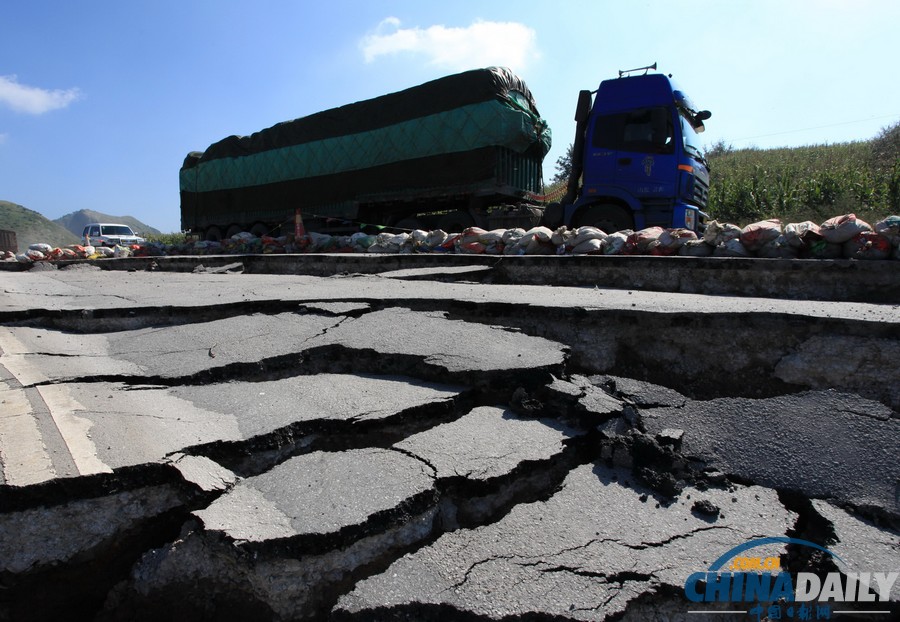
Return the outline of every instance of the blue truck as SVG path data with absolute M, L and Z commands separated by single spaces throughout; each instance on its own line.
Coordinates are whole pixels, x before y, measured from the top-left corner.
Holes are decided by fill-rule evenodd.
M 565 197 L 545 210 L 543 223 L 552 228 L 562 225 L 573 227 L 588 225 L 596 226 L 608 232 L 657 226 L 698 230 L 704 221 L 709 192 L 709 168 L 697 137 L 711 113 L 697 109 L 669 76 L 649 72 L 656 69 L 655 65 L 619 72 L 619 77 L 601 82 L 597 91 L 580 91 L 575 115 L 576 134 L 572 152 L 572 168 Z

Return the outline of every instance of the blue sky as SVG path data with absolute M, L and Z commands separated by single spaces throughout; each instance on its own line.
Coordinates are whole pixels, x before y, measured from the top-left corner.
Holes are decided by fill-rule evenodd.
M 134 217 L 164 232 L 180 230 L 178 172 L 185 155 L 231 134 L 248 134 L 285 120 L 406 88 L 441 76 L 477 67 L 507 65 L 526 80 L 553 132 L 555 146 L 545 161 L 545 179 L 554 173 L 556 160 L 573 140 L 576 93 L 616 75 L 618 70 L 659 62 L 660 71 L 671 73 L 698 106 L 713 111 L 704 139 L 708 145 L 720 140 L 738 147 L 777 147 L 865 140 L 900 120 L 900 83 L 895 74 L 900 2 L 889 0 L 703 0 L 678 4 L 667 0 L 507 1 L 238 0 L 0 0 L 0 199 L 18 203 L 53 219 L 83 208 Z

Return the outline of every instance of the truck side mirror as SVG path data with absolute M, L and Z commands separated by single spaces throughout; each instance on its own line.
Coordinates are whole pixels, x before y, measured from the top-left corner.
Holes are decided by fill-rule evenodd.
M 587 90 L 581 90 L 579 93 L 575 117 L 575 121 L 579 123 L 585 121 L 589 115 L 592 103 L 591 92 Z
M 703 110 L 705 111 L 700 111 L 695 114 L 692 121 L 692 125 L 697 133 L 702 133 L 705 129 L 703 122 L 711 117 L 711 112 L 707 110 Z

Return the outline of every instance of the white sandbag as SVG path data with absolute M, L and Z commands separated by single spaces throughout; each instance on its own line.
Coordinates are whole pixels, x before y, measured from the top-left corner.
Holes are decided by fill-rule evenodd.
M 575 235 L 575 231 L 571 230 L 564 226 L 561 226 L 554 231 L 551 237 L 551 243 L 557 247 L 570 245 Z
M 537 238 L 541 242 L 550 242 L 552 237 L 553 233 L 549 228 L 543 226 L 539 226 L 531 229 L 527 231 L 525 235 L 531 235 Z
M 591 226 L 582 226 L 577 229 L 574 236 L 569 243 L 573 248 L 588 240 L 594 239 L 603 240 L 607 238 L 608 234 L 599 228 Z
M 896 215 L 892 215 L 876 223 L 874 230 L 878 233 L 888 238 L 894 247 L 900 245 L 900 216 Z
M 695 239 L 686 241 L 679 249 L 677 253 L 681 256 L 704 257 L 708 257 L 712 255 L 715 248 L 701 239 Z
M 850 240 L 860 233 L 873 230 L 871 226 L 851 213 L 829 219 L 821 224 L 821 233 L 825 240 L 831 243 L 842 244 Z
M 428 233 L 423 245 L 430 249 L 434 249 L 442 245 L 448 239 L 448 234 L 444 230 L 438 229 Z
M 314 232 L 308 232 L 308 236 L 310 240 L 309 250 L 314 251 L 326 249 L 330 247 L 333 243 L 333 238 L 331 235 Z
M 557 253 L 557 247 L 553 245 L 549 237 L 545 239 L 542 235 L 534 234 L 528 243 L 525 247 L 525 255 L 551 255 Z
M 799 249 L 790 245 L 783 234 L 765 244 L 756 251 L 756 256 L 764 258 L 775 258 L 790 259 L 797 258 L 799 253 Z
M 707 224 L 703 237 L 703 240 L 715 247 L 732 239 L 740 238 L 741 228 L 736 225 L 725 223 L 719 223 L 716 219 Z
M 750 253 L 742 243 L 739 238 L 732 238 L 716 246 L 714 250 L 713 255 L 717 257 L 749 257 Z
M 891 256 L 892 248 L 892 244 L 889 238 L 873 231 L 867 231 L 859 234 L 852 239 L 844 243 L 843 248 L 843 257 L 850 259 L 877 259 L 875 260 L 887 259 Z
M 628 237 L 635 232 L 632 230 L 623 230 L 609 235 L 605 240 L 605 243 L 603 249 L 605 255 L 618 255 L 623 254 Z
M 626 240 L 624 251 L 625 254 L 648 254 L 652 243 L 657 241 L 664 231 L 663 227 L 655 226 L 636 231 L 630 234 Z
M 688 242 L 697 240 L 697 236 L 695 232 L 691 230 L 683 228 L 665 229 L 656 240 L 651 242 L 648 246 L 649 254 L 656 255 L 668 256 L 677 254 L 681 247 Z
M 758 250 L 767 244 L 775 240 L 782 235 L 782 222 L 777 218 L 760 221 L 747 225 L 741 230 L 740 239 L 741 242 L 747 250 L 753 252 Z
M 355 232 L 349 238 L 349 245 L 356 250 L 362 251 L 366 251 L 375 243 L 377 238 L 375 236 L 361 232 Z
M 487 231 L 479 227 L 474 226 L 465 229 L 461 234 L 459 240 L 459 244 L 467 244 L 479 242 L 481 236 L 487 233 Z
M 800 249 L 808 248 L 811 243 L 816 241 L 822 239 L 821 230 L 819 225 L 811 221 L 806 221 L 798 223 L 790 223 L 785 226 L 783 232 L 787 244 L 795 248 Z
M 503 236 L 506 231 L 505 229 L 497 229 L 495 230 L 487 231 L 480 235 L 478 237 L 477 241 L 487 246 L 501 244 L 503 241 Z
M 589 238 L 572 248 L 571 253 L 575 255 L 586 254 L 602 254 L 605 241 L 601 239 L 593 238 Z
M 507 247 L 514 245 L 526 234 L 525 230 L 521 228 L 513 228 L 505 231 L 502 236 L 502 240 L 503 244 Z

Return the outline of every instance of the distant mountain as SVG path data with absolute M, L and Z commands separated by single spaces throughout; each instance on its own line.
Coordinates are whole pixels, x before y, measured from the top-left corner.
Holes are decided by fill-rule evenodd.
M 128 225 L 137 233 L 144 236 L 149 234 L 158 235 L 162 233 L 158 230 L 149 226 L 130 216 L 113 216 L 90 210 L 83 209 L 63 216 L 53 221 L 74 234 L 80 238 L 83 229 L 86 224 L 95 222 L 104 223 L 119 223 Z
M 65 246 L 78 243 L 80 238 L 55 222 L 49 220 L 39 213 L 14 203 L 0 200 L 0 230 L 9 230 L 15 232 L 19 252 L 26 251 L 29 245 L 37 243 L 46 243 L 56 247 Z

